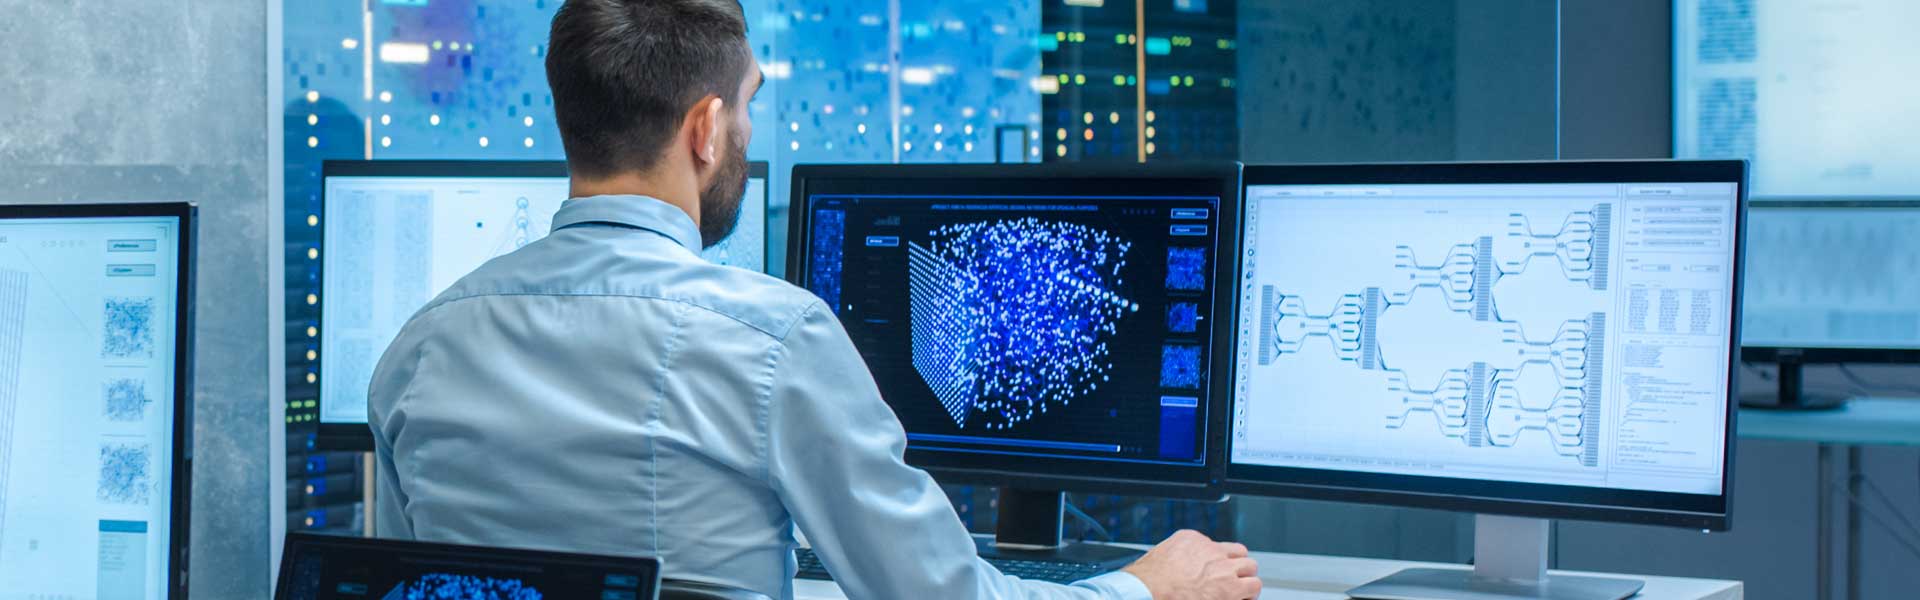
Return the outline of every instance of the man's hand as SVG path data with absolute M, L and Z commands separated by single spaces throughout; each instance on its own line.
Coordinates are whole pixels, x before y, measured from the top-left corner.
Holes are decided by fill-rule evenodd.
M 1247 548 L 1241 544 L 1216 542 L 1193 530 L 1181 530 L 1151 550 L 1147 554 L 1124 570 L 1141 580 L 1151 592 L 1154 600 L 1247 600 L 1259 597 L 1262 586 L 1257 574 L 1258 565 L 1248 554 Z

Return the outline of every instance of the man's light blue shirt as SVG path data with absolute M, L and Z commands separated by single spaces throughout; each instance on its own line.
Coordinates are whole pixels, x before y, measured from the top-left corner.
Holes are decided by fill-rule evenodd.
M 943 493 L 926 473 L 904 464 L 905 433 L 832 310 L 806 291 L 762 274 L 705 262 L 696 223 L 680 208 L 644 196 L 596 196 L 564 202 L 549 236 L 483 265 L 417 312 L 381 358 L 369 390 L 370 420 L 377 447 L 377 527 L 380 537 L 660 557 L 667 576 L 746 588 L 791 599 L 796 525 L 852 599 L 1034 598 L 1149 599 L 1148 589 L 1130 574 L 1114 573 L 1068 587 L 1007 577 L 976 556 L 973 542 Z

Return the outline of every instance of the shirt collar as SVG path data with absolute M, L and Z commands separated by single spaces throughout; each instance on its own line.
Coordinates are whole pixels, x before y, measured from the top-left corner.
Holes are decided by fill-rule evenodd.
M 551 223 L 554 231 L 571 226 L 594 223 L 608 224 L 646 230 L 662 235 L 698 254 L 702 249 L 702 237 L 697 226 L 690 216 L 679 207 L 651 197 L 635 195 L 603 195 L 568 199 L 563 204 Z

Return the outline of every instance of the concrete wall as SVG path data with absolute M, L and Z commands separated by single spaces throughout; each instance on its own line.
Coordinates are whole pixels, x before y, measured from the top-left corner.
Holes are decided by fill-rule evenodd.
M 200 205 L 195 387 L 194 452 L 198 459 L 192 483 L 192 598 L 209 600 L 261 598 L 266 592 L 267 521 L 266 281 L 265 4 L 257 0 L 144 0 L 136 2 L 79 3 L 0 0 L 0 125 L 0 203 L 56 203 L 191 200 Z

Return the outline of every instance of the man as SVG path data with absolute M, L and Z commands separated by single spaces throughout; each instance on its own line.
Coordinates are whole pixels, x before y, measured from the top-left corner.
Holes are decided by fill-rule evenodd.
M 1174 536 L 1125 571 L 1066 586 L 1009 579 L 975 556 L 973 542 L 932 478 L 902 463 L 905 435 L 831 310 L 805 291 L 769 277 L 704 263 L 696 252 L 725 238 L 736 221 L 744 186 L 749 99 L 763 81 L 745 39 L 745 20 L 735 0 L 568 0 L 554 18 L 546 69 L 572 177 L 570 194 L 547 237 L 481 267 L 416 313 L 382 357 L 370 389 L 371 424 L 377 441 L 380 536 L 661 557 L 668 577 L 721 583 L 790 599 L 796 525 L 854 599 L 1023 598 L 1238 599 L 1258 596 L 1257 567 L 1239 544 L 1216 543 L 1190 531 Z

